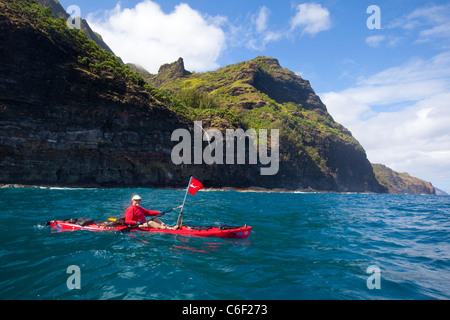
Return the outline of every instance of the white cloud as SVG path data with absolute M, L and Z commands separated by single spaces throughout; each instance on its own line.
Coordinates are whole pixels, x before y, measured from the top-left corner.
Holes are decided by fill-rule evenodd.
M 396 47 L 402 40 L 403 42 L 403 37 L 399 36 L 395 36 L 391 34 L 387 36 L 385 35 L 378 35 L 370 36 L 366 37 L 365 42 L 367 45 L 376 48 L 383 46 L 381 45 L 385 45 L 388 47 Z
M 266 49 L 267 44 L 286 38 L 291 37 L 296 30 L 301 29 L 303 34 L 315 35 L 317 33 L 331 28 L 331 21 L 329 11 L 320 5 L 311 3 L 297 5 L 295 15 L 289 20 L 289 25 L 280 30 L 275 30 L 269 26 L 269 19 L 271 12 L 266 6 L 260 7 L 257 13 L 252 15 L 250 24 L 248 20 L 234 25 L 229 23 L 228 41 L 235 46 L 244 46 L 251 50 L 262 51 Z
M 450 4 L 446 4 L 444 5 L 435 5 L 419 8 L 408 14 L 395 20 L 394 22 L 390 24 L 388 28 L 392 29 L 395 28 L 400 28 L 413 34 L 416 38 L 415 43 L 424 43 L 434 41 L 443 41 L 444 46 L 448 47 L 447 43 L 450 38 L 450 23 L 448 18 L 450 15 Z
M 370 105 L 384 105 L 409 101 L 416 101 L 444 92 L 449 89 L 450 65 L 450 52 L 446 52 L 435 56 L 428 60 L 418 59 L 412 59 L 399 67 L 393 67 L 378 73 L 368 78 L 360 78 L 355 87 L 345 90 L 344 93 L 355 97 L 357 100 Z
M 302 29 L 302 34 L 314 35 L 322 31 L 327 30 L 331 28 L 331 23 L 330 14 L 328 9 L 324 8 L 319 4 L 309 3 L 305 3 L 297 6 L 297 11 L 296 15 L 292 18 L 290 22 L 291 26 L 291 31 L 298 28 Z
M 270 10 L 266 7 L 265 6 L 261 7 L 257 17 L 255 21 L 256 27 L 256 31 L 259 33 L 261 33 L 265 31 L 267 27 L 268 19 L 270 14 Z
M 370 36 L 365 39 L 366 44 L 372 47 L 378 47 L 386 38 L 386 36 L 382 35 L 373 35 L 375 36 Z
M 331 92 L 321 95 L 323 100 L 334 119 L 348 128 L 364 147 L 371 162 L 385 164 L 394 169 L 401 172 L 405 171 L 419 178 L 431 181 L 434 185 L 450 192 L 450 52 L 446 52 L 427 60 L 415 59 L 395 68 L 391 68 L 367 78 L 360 79 L 355 86 L 339 92 Z
M 285 32 L 276 31 L 270 28 L 269 23 L 269 19 L 271 12 L 267 7 L 263 6 L 259 8 L 257 13 L 252 14 L 244 20 L 240 20 L 235 23 L 228 23 L 227 42 L 233 46 L 238 47 L 245 47 L 248 49 L 258 51 L 262 51 L 266 49 L 267 44 L 280 40 L 285 36 Z
M 101 34 L 106 43 L 110 46 L 112 50 L 126 62 L 136 63 L 141 65 L 151 72 L 156 73 L 162 64 L 174 61 L 180 57 L 184 58 L 186 69 L 196 71 L 207 71 L 218 67 L 217 59 L 226 47 L 226 39 L 225 34 L 221 27 L 224 21 L 224 17 L 208 17 L 193 9 L 189 5 L 182 3 L 176 6 L 172 12 L 164 13 L 158 4 L 150 0 L 144 0 L 131 9 L 123 8 L 118 4 L 113 10 L 105 12 L 102 18 L 97 15 L 89 15 L 87 19 L 93 30 Z
M 397 46 L 403 39 L 403 38 L 399 36 L 387 35 L 389 36 L 383 35 L 373 35 L 375 36 L 370 36 L 366 37 L 365 42 L 367 45 L 376 48 L 380 47 L 383 45 L 387 46 L 392 48 Z
M 152 73 L 157 73 L 159 68 L 163 64 L 175 61 L 182 56 L 187 70 L 202 72 L 219 68 L 218 60 L 227 47 L 244 47 L 251 50 L 260 51 L 265 50 L 268 44 L 290 37 L 296 30 L 301 30 L 301 34 L 312 35 L 331 28 L 330 12 L 319 4 L 307 3 L 297 5 L 295 15 L 278 30 L 269 25 L 271 12 L 267 6 L 260 7 L 255 14 L 247 16 L 244 21 L 238 20 L 231 22 L 228 17 L 220 16 L 210 16 L 193 9 L 186 2 L 175 6 L 171 12 L 164 12 L 158 4 L 151 0 L 142 0 L 133 8 L 123 8 L 119 2 L 113 10 L 88 14 L 87 19 L 93 30 L 101 34 L 104 40 L 118 56 L 127 63 L 135 63 L 142 66 Z
M 416 44 L 438 45 L 444 48 L 449 48 L 450 32 L 450 23 L 448 18 L 450 15 L 450 3 L 443 5 L 430 5 L 419 8 L 409 13 L 399 17 L 388 23 L 384 29 L 385 34 L 379 34 L 367 37 L 365 41 L 367 45 L 376 48 L 384 46 L 391 47 L 395 47 L 400 43 L 410 42 Z

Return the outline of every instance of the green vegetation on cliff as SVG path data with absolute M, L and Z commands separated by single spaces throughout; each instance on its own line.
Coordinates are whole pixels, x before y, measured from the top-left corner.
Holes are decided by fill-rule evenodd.
M 112 54 L 114 54 L 107 44 L 105 43 L 100 35 L 92 30 L 86 20 L 80 18 L 80 26 L 82 31 L 88 39 L 93 41 L 99 45 L 103 49 Z M 57 0 L 35 0 L 42 6 L 50 9 L 56 18 L 61 18 L 66 21 L 70 16 L 61 5 Z
M 20 16 L 21 20 L 15 19 L 10 19 L 15 23 L 17 27 L 32 27 L 46 34 L 48 38 L 52 39 L 56 38 L 78 53 L 78 67 L 85 69 L 86 71 L 102 77 L 114 77 L 121 79 L 130 83 L 142 86 L 146 83 L 142 76 L 132 71 L 129 66 L 123 65 L 115 55 L 103 49 L 96 43 L 92 40 L 88 39 L 82 30 L 68 28 L 66 19 L 63 17 L 56 18 L 50 7 L 45 7 L 33 0 L 10 0 L 6 2 L 0 2 L 1 10 L 3 15 L 8 15 L 11 17 Z

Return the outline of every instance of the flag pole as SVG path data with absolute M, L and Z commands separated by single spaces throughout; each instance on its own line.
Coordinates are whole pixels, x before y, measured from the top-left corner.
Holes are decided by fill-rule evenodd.
M 188 193 L 192 179 L 192 175 L 189 180 L 189 182 L 186 191 L 182 206 L 181 207 L 181 208 L 177 222 L 177 229 L 181 228 L 182 220 L 182 216 L 184 207 Z M 181 223 L 180 221 L 181 218 Z

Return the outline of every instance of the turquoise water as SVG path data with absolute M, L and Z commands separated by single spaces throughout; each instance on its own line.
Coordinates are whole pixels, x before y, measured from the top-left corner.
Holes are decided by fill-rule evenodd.
M 101 220 L 122 215 L 132 195 L 138 193 L 142 196 L 144 208 L 159 210 L 172 208 L 181 204 L 185 192 L 180 190 L 125 189 L 0 189 L 0 258 L 0 299 L 208 299 L 290 300 L 295 299 L 450 299 L 450 196 L 335 194 L 203 192 L 188 197 L 184 218 L 185 224 L 204 225 L 250 225 L 254 228 L 249 238 L 239 240 L 215 238 L 182 237 L 177 235 L 140 233 L 118 234 L 111 232 L 55 232 L 44 226 L 47 220 L 86 217 Z M 68 290 L 67 279 L 72 275 L 66 271 L 72 264 L 80 268 L 80 289 Z M 370 276 L 378 276 L 380 287 L 368 289 L 367 281 Z M 175 224 L 178 213 L 169 213 L 162 219 L 169 224 Z M 367 273 L 368 267 L 375 265 L 381 270 L 379 274 Z

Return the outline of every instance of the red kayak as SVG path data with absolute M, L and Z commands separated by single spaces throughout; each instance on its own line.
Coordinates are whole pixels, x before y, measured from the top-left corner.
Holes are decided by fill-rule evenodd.
M 247 238 L 250 234 L 251 230 L 251 226 L 243 226 L 239 227 L 223 225 L 221 226 L 183 226 L 176 230 L 164 229 L 131 227 L 124 225 L 115 225 L 108 222 L 77 224 L 77 220 L 73 219 L 68 220 L 54 220 L 47 222 L 47 226 L 62 231 L 88 230 L 91 231 L 115 231 L 122 232 L 133 231 L 154 232 L 176 234 L 184 236 L 218 237 L 227 238 L 240 239 Z

